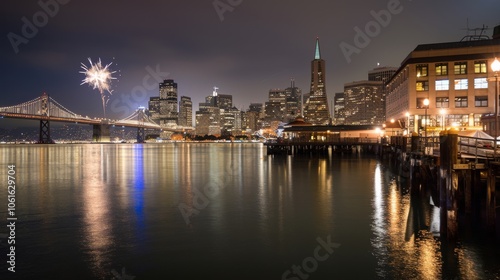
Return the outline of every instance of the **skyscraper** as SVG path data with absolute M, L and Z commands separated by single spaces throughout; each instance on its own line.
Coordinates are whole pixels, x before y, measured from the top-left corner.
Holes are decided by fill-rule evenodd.
M 323 125 L 328 124 L 330 120 L 327 96 L 326 92 L 325 77 L 326 72 L 325 65 L 325 61 L 321 57 L 320 51 L 319 38 L 317 38 L 316 41 L 315 56 L 311 63 L 311 86 L 309 96 L 306 102 L 304 110 L 304 116 L 305 120 L 313 124 Z
M 179 104 L 179 116 L 178 123 L 180 126 L 191 127 L 192 125 L 192 102 L 190 97 L 185 96 L 181 96 Z
M 345 108 L 344 106 L 345 120 L 344 124 L 351 125 L 381 125 L 385 120 L 385 100 L 383 94 L 383 81 L 368 81 L 364 80 L 345 84 L 344 88 Z
M 178 113 L 177 90 L 177 84 L 172 80 L 163 80 L 165 81 L 159 84 L 159 97 L 151 97 L 149 103 L 149 109 L 152 119 L 162 126 L 171 125 L 177 125 L 178 121 Z
M 286 114 L 285 118 L 287 122 L 291 122 L 292 121 L 297 117 L 302 115 L 301 108 L 302 103 L 301 102 L 302 94 L 301 89 L 295 86 L 295 82 L 293 78 L 291 81 L 291 86 L 285 89 L 286 99 Z
M 345 120 L 345 96 L 344 92 L 339 92 L 341 93 L 336 93 L 334 96 L 334 112 L 333 123 L 336 125 L 344 124 Z

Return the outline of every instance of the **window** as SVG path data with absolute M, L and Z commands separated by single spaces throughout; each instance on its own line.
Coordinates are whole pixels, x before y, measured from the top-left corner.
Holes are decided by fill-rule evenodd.
M 416 83 L 416 91 L 428 91 L 428 81 L 419 81 L 417 82 Z
M 482 125 L 482 121 L 481 120 L 482 114 L 474 114 L 474 126 L 480 126 Z
M 455 107 L 458 108 L 464 108 L 468 107 L 468 99 L 465 95 L 464 97 L 455 97 Z
M 436 97 L 436 108 L 448 108 L 449 106 L 449 98 L 447 97 Z
M 416 108 L 418 109 L 422 109 L 429 108 L 429 105 L 427 106 L 424 105 L 424 100 L 427 98 L 417 98 L 416 103 Z
M 476 96 L 475 99 L 475 107 L 487 107 L 488 105 L 488 97 L 486 96 Z
M 428 65 L 426 64 L 421 64 L 416 66 L 417 77 L 427 77 L 428 75 Z
M 436 85 L 435 87 L 436 91 L 443 90 L 449 90 L 449 80 L 436 80 Z
M 464 90 L 468 89 L 468 79 L 457 79 L 454 81 L 455 85 L 455 90 Z
M 488 88 L 488 83 L 487 78 L 475 78 L 474 81 L 474 88 L 477 89 L 481 89 Z
M 474 73 L 478 74 L 481 73 L 487 73 L 487 62 L 485 61 L 475 61 L 474 64 Z
M 454 67 L 454 74 L 458 75 L 461 74 L 467 74 L 467 62 L 455 62 Z
M 447 115 L 447 120 L 449 124 L 454 125 L 463 126 L 467 126 L 468 124 L 469 119 L 469 115 Z
M 448 64 L 446 63 L 438 63 L 440 64 L 436 64 L 436 75 L 439 76 L 448 75 Z

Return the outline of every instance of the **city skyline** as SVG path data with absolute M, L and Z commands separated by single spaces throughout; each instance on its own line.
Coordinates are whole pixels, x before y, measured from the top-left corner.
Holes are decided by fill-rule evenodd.
M 86 86 L 80 86 L 79 64 L 89 58 L 102 60 L 106 64 L 112 62 L 111 69 L 117 72 L 107 109 L 110 118 L 121 118 L 139 106 L 146 106 L 149 98 L 158 95 L 158 84 L 167 79 L 173 79 L 179 84 L 178 95 L 192 97 L 193 113 L 213 87 L 218 85 L 220 94 L 231 94 L 234 98 L 233 103 L 237 108 L 246 110 L 251 103 L 265 102 L 270 88 L 286 88 L 292 77 L 304 92 L 309 88 L 311 52 L 315 37 L 321 38 L 322 57 L 328 64 L 328 100 L 333 100 L 334 92 L 341 92 L 345 83 L 363 79 L 367 71 L 377 66 L 398 66 L 407 54 L 419 44 L 458 41 L 467 34 L 467 19 L 470 28 L 486 25 L 485 35 L 491 36 L 493 27 L 500 23 L 494 12 L 500 8 L 500 3 L 491 0 L 475 3 L 433 3 L 429 1 L 387 1 L 376 3 L 356 1 L 348 3 L 323 3 L 319 1 L 307 4 L 293 0 L 285 5 L 274 3 L 234 1 L 232 7 L 224 1 L 192 4 L 178 2 L 164 6 L 153 1 L 143 3 L 118 6 L 112 2 L 99 4 L 97 8 L 77 2 L 48 0 L 28 4 L 6 1 L 2 3 L 2 61 L 2 83 L 6 92 L 1 106 L 13 105 L 30 100 L 46 92 L 74 111 L 101 118 L 103 110 L 96 106 L 100 101 L 99 95 Z M 456 15 L 442 24 L 442 14 L 451 10 Z M 164 11 L 176 10 L 161 20 L 157 20 Z M 285 20 L 275 20 L 281 14 Z M 109 13 L 116 13 L 112 20 Z M 226 3 L 222 6 L 215 3 Z

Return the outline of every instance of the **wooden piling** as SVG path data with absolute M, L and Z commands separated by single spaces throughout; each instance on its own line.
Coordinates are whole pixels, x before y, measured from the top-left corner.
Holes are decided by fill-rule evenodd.
M 419 139 L 420 141 L 418 134 L 415 132 L 413 132 L 411 138 L 411 152 L 414 153 L 418 152 L 419 148 Z
M 486 222 L 488 230 L 495 231 L 496 215 L 496 199 L 495 195 L 496 185 L 496 178 L 498 174 L 500 163 L 495 161 L 490 163 L 490 167 L 488 170 L 487 188 L 486 197 Z
M 440 160 L 441 164 L 440 169 L 440 204 L 441 208 L 440 213 L 441 221 L 440 230 L 442 236 L 452 240 L 455 240 L 458 227 L 457 211 L 458 205 L 457 201 L 458 179 L 458 174 L 452 169 L 457 162 L 458 144 L 458 134 L 456 130 L 448 130 L 440 133 Z

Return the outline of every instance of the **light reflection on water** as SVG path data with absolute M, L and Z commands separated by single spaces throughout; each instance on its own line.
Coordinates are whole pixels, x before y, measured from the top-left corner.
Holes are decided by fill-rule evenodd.
M 6 164 L 16 164 L 18 173 L 19 225 L 19 277 L 26 279 L 46 278 L 56 272 L 51 264 L 59 263 L 57 274 L 63 278 L 82 279 L 112 279 L 111 270 L 121 271 L 122 267 L 139 280 L 165 275 L 173 279 L 201 279 L 209 276 L 221 279 L 280 279 L 283 273 L 314 254 L 318 239 L 330 236 L 332 241 L 341 244 L 326 261 L 319 263 L 308 279 L 376 279 L 461 279 L 498 278 L 500 274 L 499 252 L 473 239 L 465 240 L 454 247 L 443 244 L 430 230 L 439 212 L 426 201 L 411 198 L 408 185 L 394 176 L 389 169 L 375 158 L 354 155 L 314 157 L 268 156 L 260 144 L 188 144 L 176 143 L 147 145 L 38 145 L 0 146 L 0 168 L 6 169 Z M 196 210 L 196 215 L 190 216 L 188 225 L 179 210 L 180 202 Z M 6 201 L 6 192 L 0 192 L 0 201 Z M 0 174 L 0 181 L 5 179 L 5 172 Z M 7 213 L 0 207 L 0 216 Z

